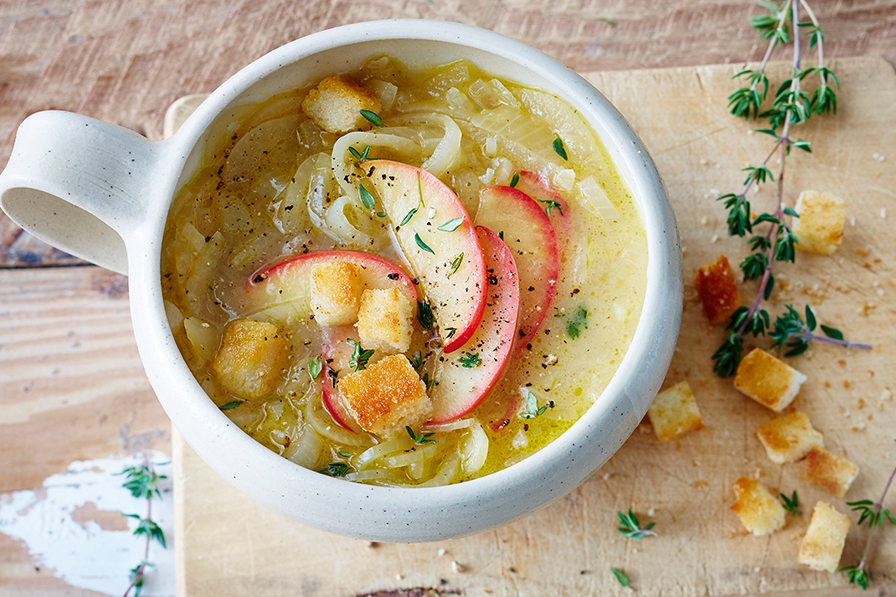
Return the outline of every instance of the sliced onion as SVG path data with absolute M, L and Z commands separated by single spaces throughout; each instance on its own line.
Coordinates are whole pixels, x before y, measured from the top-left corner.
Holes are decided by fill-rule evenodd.
M 487 456 L 489 444 L 488 436 L 481 425 L 477 421 L 463 437 L 460 441 L 459 448 L 462 460 L 461 464 L 463 471 L 466 475 L 471 475 L 479 471 L 485 462 Z
M 360 201 L 357 185 L 362 179 L 360 170 L 356 166 L 357 160 L 349 150 L 351 147 L 361 155 L 368 145 L 371 149 L 369 153 L 372 158 L 380 158 L 385 156 L 379 155 L 375 148 L 388 149 L 391 157 L 399 157 L 408 163 L 419 163 L 421 149 L 418 144 L 398 133 L 415 135 L 416 131 L 400 130 L 391 128 L 375 132 L 351 132 L 340 137 L 333 147 L 331 162 L 331 168 L 337 182 L 345 195 L 356 201 Z
M 369 444 L 371 440 L 367 434 L 359 432 L 351 432 L 335 424 L 332 420 L 329 414 L 325 412 L 318 395 L 313 398 L 308 400 L 305 411 L 306 420 L 317 433 L 325 438 L 337 443 L 348 445 L 357 446 Z
M 293 441 L 287 449 L 283 452 L 282 456 L 299 465 L 313 470 L 318 460 L 323 446 L 323 441 L 311 427 L 306 426 L 300 437 L 297 441 Z
M 409 436 L 399 436 L 376 445 L 364 451 L 354 459 L 355 466 L 360 469 L 366 468 L 367 464 L 389 455 L 409 449 L 415 445 Z

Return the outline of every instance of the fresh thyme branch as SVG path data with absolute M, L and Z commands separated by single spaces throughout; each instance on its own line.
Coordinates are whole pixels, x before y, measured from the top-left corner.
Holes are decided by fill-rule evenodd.
M 158 481 L 167 477 L 156 474 L 152 464 L 147 459 L 142 465 L 135 467 L 129 467 L 120 474 L 128 476 L 122 486 L 130 491 L 133 497 L 146 500 L 147 509 L 145 518 L 135 514 L 121 514 L 138 520 L 138 525 L 132 533 L 136 536 L 145 535 L 146 539 L 144 554 L 141 562 L 130 570 L 130 583 L 124 593 L 124 597 L 128 597 L 133 588 L 135 597 L 139 597 L 144 583 L 144 579 L 147 568 L 154 565 L 149 559 L 150 546 L 153 540 L 157 541 L 163 548 L 167 548 L 164 532 L 152 518 L 152 501 L 154 496 L 161 500 L 161 495 L 158 485 Z
M 728 336 L 713 356 L 715 372 L 724 378 L 735 374 L 743 352 L 743 340 L 746 335 L 763 336 L 770 332 L 778 349 L 788 349 L 787 357 L 805 352 L 810 340 L 821 340 L 845 346 L 864 347 L 869 345 L 846 342 L 839 330 L 821 325 L 824 336 L 813 334 L 816 324 L 811 308 L 805 307 L 806 321 L 802 320 L 798 311 L 788 304 L 786 314 L 777 318 L 772 329 L 770 315 L 761 305 L 769 299 L 775 286 L 774 262 L 794 262 L 797 240 L 785 217 L 799 217 L 793 209 L 783 207 L 786 161 L 794 147 L 811 154 L 810 142 L 792 136 L 793 127 L 804 123 L 815 114 L 835 114 L 837 109 L 836 94 L 832 85 L 840 86 L 837 77 L 824 63 L 824 33 L 809 5 L 804 1 L 785 0 L 780 3 L 759 2 L 769 13 L 753 17 L 751 24 L 769 44 L 758 68 L 742 70 L 734 78 L 743 78 L 748 84 L 729 95 L 729 110 L 737 117 L 767 120 L 768 127 L 756 130 L 773 138 L 771 150 L 758 165 L 745 168 L 747 175 L 740 191 L 718 197 L 728 211 L 727 220 L 729 235 L 743 238 L 749 233 L 750 254 L 739 264 L 745 281 L 758 280 L 759 286 L 755 299 L 749 306 L 743 306 L 732 314 L 728 327 Z M 770 89 L 766 66 L 775 49 L 789 44 L 792 49 L 793 63 L 791 77 L 780 84 L 774 93 L 771 108 L 762 110 Z M 776 183 L 775 209 L 753 217 L 747 194 L 756 184 Z M 808 48 L 817 48 L 818 65 L 802 69 L 802 37 L 808 37 Z M 803 82 L 817 77 L 817 87 L 811 95 L 803 89 Z M 780 164 L 775 175 L 767 164 L 776 154 Z M 800 8 L 808 15 L 809 21 L 800 22 Z M 763 234 L 753 230 L 761 226 L 767 226 Z
M 846 574 L 850 584 L 856 584 L 866 591 L 869 578 L 869 574 L 866 567 L 874 535 L 877 528 L 883 526 L 886 521 L 896 526 L 896 517 L 889 510 L 883 508 L 884 501 L 896 475 L 896 466 L 894 468 L 877 503 L 866 499 L 846 503 L 856 512 L 860 512 L 858 526 L 862 526 L 866 519 L 870 527 L 862 557 L 858 565 L 842 567 L 838 570 Z

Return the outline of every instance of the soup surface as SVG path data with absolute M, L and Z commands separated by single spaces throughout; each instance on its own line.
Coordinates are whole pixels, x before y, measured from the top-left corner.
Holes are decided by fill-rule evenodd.
M 177 192 L 166 227 L 162 257 L 162 284 L 169 321 L 182 354 L 203 389 L 234 423 L 269 449 L 302 466 L 355 481 L 398 486 L 442 485 L 489 474 L 526 458 L 568 429 L 600 396 L 622 360 L 639 319 L 646 282 L 647 241 L 637 209 L 602 145 L 573 109 L 550 94 L 495 79 L 465 61 L 415 70 L 382 56 L 355 72 L 233 110 L 218 136 L 209 140 L 200 170 Z

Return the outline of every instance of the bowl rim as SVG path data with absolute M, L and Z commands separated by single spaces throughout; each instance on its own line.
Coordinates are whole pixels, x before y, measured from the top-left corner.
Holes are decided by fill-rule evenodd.
M 186 383 L 176 401 L 186 401 L 178 405 L 162 388 L 156 390 L 166 411 L 201 458 L 245 492 L 275 510 L 315 527 L 341 534 L 374 539 L 413 541 L 456 537 L 505 524 L 557 499 L 591 476 L 618 449 L 643 417 L 667 370 L 680 326 L 682 296 L 680 243 L 674 217 L 659 174 L 640 140 L 615 107 L 579 75 L 535 48 L 494 32 L 458 23 L 411 19 L 397 19 L 358 23 L 321 31 L 288 43 L 255 60 L 218 87 L 173 137 L 165 141 L 183 165 L 168 183 L 171 193 L 154 228 L 146 230 L 144 241 L 153 246 L 130 265 L 135 284 L 151 290 L 135 292 L 134 320 L 142 355 L 161 351 L 179 361 L 162 373 L 155 367 L 146 367 L 154 388 Z M 202 390 L 177 349 L 165 314 L 161 290 L 161 239 L 171 202 L 189 154 L 204 145 L 203 135 L 214 119 L 252 85 L 285 66 L 343 46 L 367 41 L 418 40 L 459 45 L 510 60 L 567 91 L 564 97 L 596 131 L 629 191 L 645 226 L 648 249 L 647 277 L 641 313 L 631 342 L 615 374 L 592 406 L 562 435 L 517 464 L 471 481 L 433 488 L 392 488 L 347 482 L 300 467 L 265 448 L 230 422 Z M 345 500 L 347 510 L 358 504 L 390 504 L 385 523 L 358 530 L 358 521 L 347 524 L 310 512 L 305 517 L 284 506 L 285 495 L 251 484 L 257 473 L 233 469 L 260 465 L 289 484 L 306 483 L 315 488 L 307 494 L 325 502 L 337 496 Z M 426 513 L 468 512 L 464 529 L 428 525 L 388 529 L 404 512 L 412 517 Z M 508 508 L 509 514 L 491 522 L 477 520 L 486 499 L 493 503 L 486 509 L 492 513 Z M 209 449 L 216 442 L 224 442 L 227 454 L 247 450 L 234 464 Z M 181 424 L 193 417 L 217 422 L 213 431 L 201 430 Z M 566 463 L 557 488 L 539 487 L 544 480 L 557 477 L 555 468 Z M 610 444 L 598 452 L 588 444 L 598 433 Z M 645 363 L 653 363 L 661 373 L 638 370 Z M 569 469 L 584 456 L 587 466 Z M 150 317 L 138 322 L 138 315 L 149 311 Z

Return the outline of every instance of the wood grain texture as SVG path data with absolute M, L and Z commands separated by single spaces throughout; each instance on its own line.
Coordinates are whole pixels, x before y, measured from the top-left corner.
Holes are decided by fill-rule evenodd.
M 816 118 L 796 133 L 814 143 L 814 153 L 791 156 L 786 197 L 791 206 L 801 188 L 828 189 L 846 200 L 848 222 L 842 247 L 830 257 L 799 253 L 795 266 L 782 266 L 769 310 L 780 313 L 786 303 L 814 305 L 820 321 L 846 330 L 848 337 L 873 343 L 873 351 L 846 350 L 822 344 L 789 362 L 810 377 L 792 406 L 805 412 L 824 435 L 828 449 L 857 463 L 862 472 L 845 499 L 834 498 L 801 479 L 806 463 L 772 464 L 755 435 L 757 427 L 777 416 L 743 396 L 712 372 L 711 356 L 724 336 L 724 329 L 708 325 L 691 281 L 696 268 L 724 252 L 736 263 L 745 255 L 745 242 L 726 238 L 725 213 L 714 197 L 742 183 L 741 167 L 768 153 L 768 137 L 750 133 L 750 124 L 733 119 L 723 108 L 734 67 L 718 66 L 679 69 L 592 73 L 586 76 L 618 106 L 642 137 L 667 185 L 683 239 L 686 301 L 681 336 L 665 386 L 687 379 L 695 392 L 706 428 L 664 445 L 645 423 L 603 469 L 569 496 L 517 523 L 475 537 L 422 545 L 383 544 L 372 548 L 366 542 L 329 535 L 289 521 L 253 503 L 210 470 L 179 438 L 175 439 L 179 595 L 240 595 L 257 590 L 269 595 L 418 595 L 427 588 L 435 595 L 558 595 L 625 594 L 608 571 L 611 566 L 624 570 L 641 595 L 834 595 L 865 594 L 848 590 L 844 575 L 813 572 L 797 565 L 796 556 L 813 505 L 821 499 L 848 513 L 845 501 L 878 496 L 896 460 L 896 403 L 883 395 L 896 384 L 891 355 L 896 351 L 893 265 L 896 243 L 882 210 L 892 207 L 896 177 L 875 155 L 896 155 L 896 74 L 883 60 L 855 59 L 837 62 L 842 83 L 841 112 L 836 118 Z M 799 491 L 804 513 L 770 538 L 747 535 L 730 509 L 735 478 L 754 475 L 776 491 Z M 871 563 L 877 596 L 896 594 L 896 543 L 889 528 L 878 536 Z M 661 536 L 633 542 L 616 532 L 616 511 L 630 509 L 655 526 Z M 842 561 L 844 565 L 859 560 L 867 530 L 852 527 Z M 773 190 L 770 184 L 750 198 L 757 210 L 773 203 Z M 741 289 L 748 301 L 756 290 L 749 283 Z M 788 66 L 776 63 L 772 72 L 785 74 Z M 896 495 L 890 495 L 887 507 L 896 508 Z M 463 566 L 463 573 L 452 570 L 452 560 Z
M 761 10 L 755 3 L 738 0 L 611 1 L 607 0 L 453 0 L 447 3 L 433 0 L 311 0 L 298 4 L 285 0 L 205 0 L 19 0 L 0 3 L 0 164 L 6 164 L 18 125 L 28 114 L 45 109 L 68 110 L 131 128 L 153 139 L 161 139 L 164 109 L 176 98 L 191 93 L 210 92 L 246 64 L 280 45 L 319 30 L 360 21 L 389 18 L 426 18 L 456 21 L 490 29 L 528 43 L 580 72 L 727 63 L 760 59 L 766 46 L 748 27 L 749 17 Z M 878 56 L 896 63 L 896 0 L 814 0 L 813 5 L 825 27 L 827 57 Z M 22 234 L 0 213 L 0 267 L 67 264 L 78 261 Z

